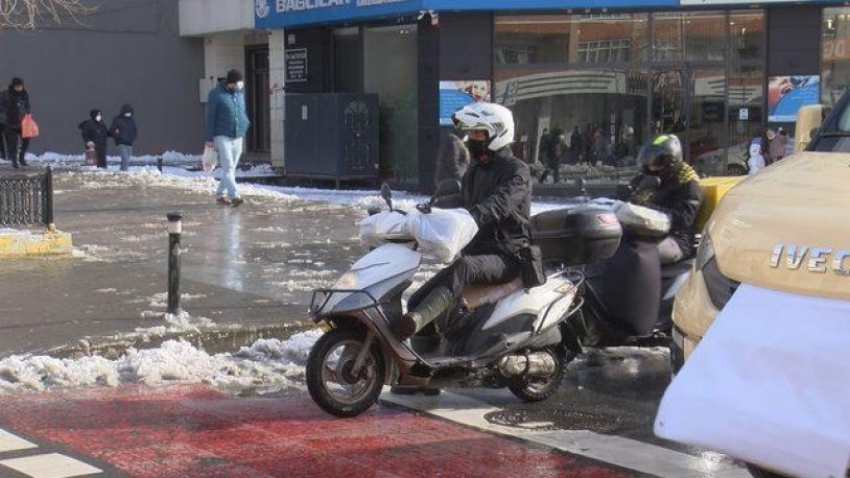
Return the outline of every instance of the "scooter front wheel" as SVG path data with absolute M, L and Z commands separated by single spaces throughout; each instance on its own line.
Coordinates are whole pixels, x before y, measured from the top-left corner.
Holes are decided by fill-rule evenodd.
M 545 400 L 555 393 L 559 389 L 565 374 L 567 365 L 575 356 L 569 351 L 565 351 L 562 347 L 554 346 L 550 346 L 538 351 L 545 352 L 551 355 L 555 362 L 555 368 L 552 374 L 547 377 L 524 377 L 514 384 L 509 386 L 509 390 L 517 397 L 527 402 L 536 402 Z
M 365 344 L 366 332 L 361 330 L 343 329 L 338 328 L 327 333 L 318 340 L 310 352 L 306 366 L 306 379 L 308 390 L 313 400 L 326 412 L 341 417 L 352 417 L 362 413 L 376 403 L 384 383 L 385 371 L 382 355 L 377 345 L 373 344 L 366 353 L 365 358 L 359 370 L 354 370 L 356 359 Z

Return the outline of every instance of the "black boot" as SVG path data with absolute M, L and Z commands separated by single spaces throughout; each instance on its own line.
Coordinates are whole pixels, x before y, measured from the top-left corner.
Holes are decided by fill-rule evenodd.
M 394 332 L 402 341 L 412 336 L 426 325 L 434 320 L 444 313 L 451 309 L 455 301 L 454 296 L 448 288 L 442 286 L 436 288 L 429 293 L 414 309 L 409 311 L 397 320 L 392 325 Z

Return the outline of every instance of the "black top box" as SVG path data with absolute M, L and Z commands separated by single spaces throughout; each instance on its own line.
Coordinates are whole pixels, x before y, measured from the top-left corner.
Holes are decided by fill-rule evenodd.
M 544 262 L 560 262 L 560 263 L 573 266 L 586 264 L 610 258 L 617 251 L 622 235 L 622 228 L 613 212 L 594 206 L 577 206 L 543 212 L 533 216 L 530 221 L 533 243 L 541 248 Z

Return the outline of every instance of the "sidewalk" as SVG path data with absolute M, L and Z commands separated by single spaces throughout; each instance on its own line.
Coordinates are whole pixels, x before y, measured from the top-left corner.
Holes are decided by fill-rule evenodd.
M 156 341 L 161 332 L 184 333 L 212 320 L 212 330 L 225 330 L 236 326 L 250 330 L 266 331 L 305 323 L 310 290 L 333 280 L 362 248 L 356 234 L 356 221 L 363 212 L 346 206 L 304 202 L 283 198 L 246 196 L 246 203 L 238 208 L 224 207 L 213 202 L 214 181 L 209 179 L 185 188 L 175 179 L 176 187 L 165 187 L 145 174 L 59 172 L 55 178 L 55 212 L 57 229 L 72 234 L 75 253 L 73 258 L 32 258 L 0 261 L 0 356 L 24 352 L 33 352 L 79 343 L 79 339 L 131 334 L 143 328 L 142 339 Z M 173 211 L 183 212 L 181 306 L 189 315 L 165 323 L 168 242 L 166 213 Z

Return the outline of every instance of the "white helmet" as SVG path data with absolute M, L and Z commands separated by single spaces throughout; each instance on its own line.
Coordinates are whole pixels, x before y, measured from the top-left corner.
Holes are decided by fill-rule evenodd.
M 510 110 L 502 105 L 485 102 L 477 102 L 466 105 L 453 114 L 453 118 L 460 129 L 466 130 L 482 130 L 488 132 L 488 150 L 497 151 L 511 144 L 514 140 L 514 123 L 513 116 Z

